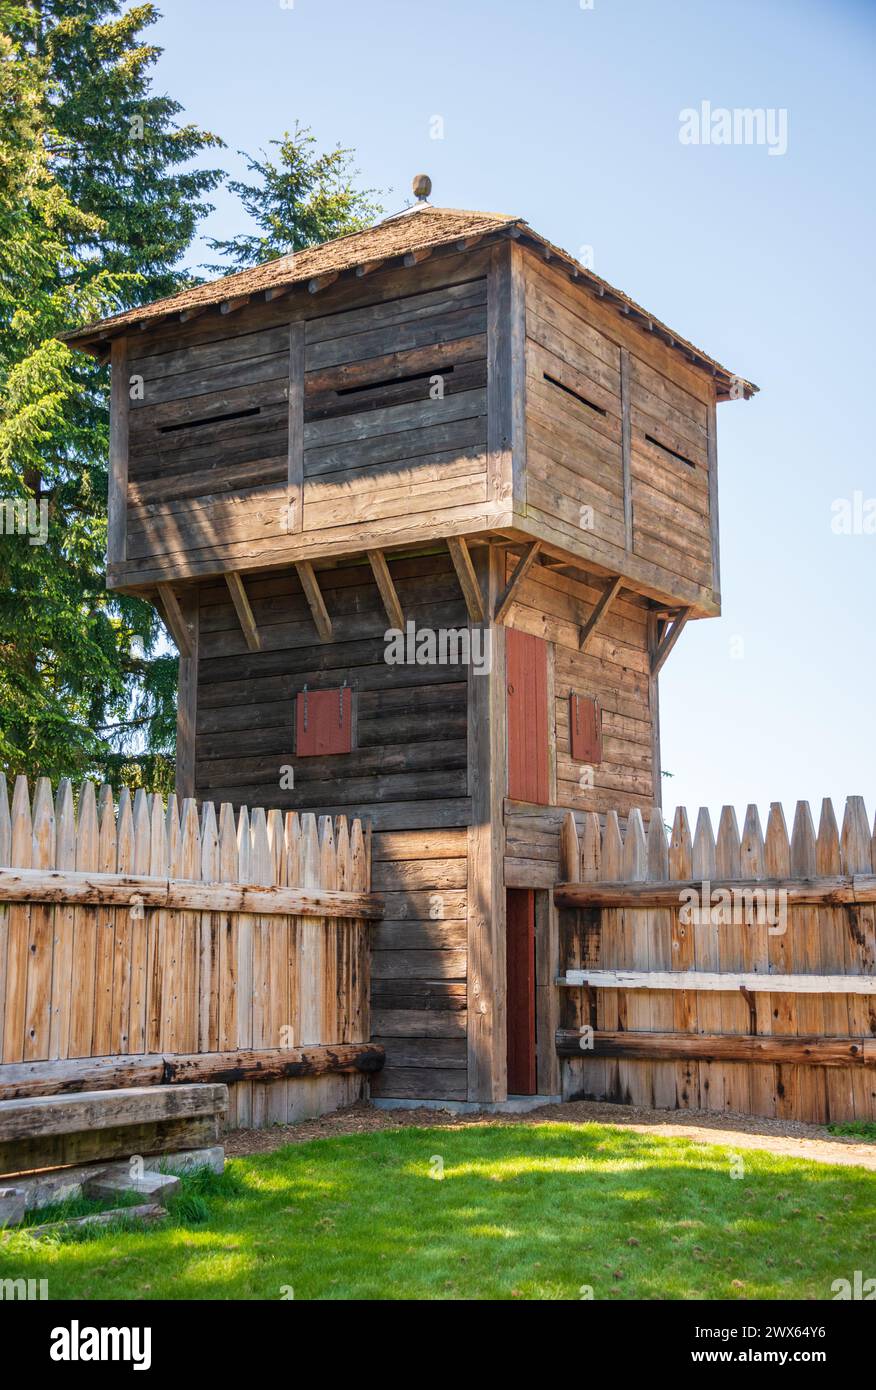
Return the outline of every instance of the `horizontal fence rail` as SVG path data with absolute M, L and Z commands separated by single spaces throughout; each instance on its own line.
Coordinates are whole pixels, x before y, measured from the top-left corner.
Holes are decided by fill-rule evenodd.
M 693 834 L 685 807 L 678 808 L 670 834 L 659 811 L 631 811 L 623 832 L 616 813 L 566 817 L 561 834 L 561 878 L 553 893 L 560 915 L 561 1024 L 555 1044 L 563 1061 L 564 1093 L 645 1105 L 706 1108 L 817 1121 L 876 1118 L 876 838 L 862 797 L 849 797 L 839 826 L 830 800 L 823 801 L 817 830 L 808 803 L 798 801 L 790 834 L 781 804 L 772 803 L 764 834 L 756 805 L 748 806 L 740 832 L 735 810 L 724 806 L 716 835 L 707 809 L 699 809 Z
M 362 1075 L 375 1069 L 382 1054 L 369 1043 L 370 922 L 382 915 L 379 900 L 370 893 L 370 837 L 360 821 L 232 806 L 184 800 L 122 789 L 116 804 L 110 787 L 85 782 L 76 795 L 66 779 L 53 795 L 49 779 L 37 779 L 32 799 L 26 777 L 17 778 L 11 804 L 0 774 L 0 1096 L 24 1083 L 20 1067 L 30 1065 L 27 1093 L 87 1089 L 95 1079 L 137 1073 L 128 1058 L 141 1057 L 140 1074 L 171 1081 L 203 1073 L 232 1080 L 230 1122 L 259 1124 L 298 1117 L 301 1078 L 314 1082 L 309 1114 L 356 1097 Z

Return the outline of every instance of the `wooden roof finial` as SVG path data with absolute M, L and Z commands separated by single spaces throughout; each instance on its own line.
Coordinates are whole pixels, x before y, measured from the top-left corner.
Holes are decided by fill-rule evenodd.
M 420 173 L 415 175 L 412 181 L 412 190 L 417 199 L 424 203 L 432 192 L 432 183 L 431 179 L 428 175 Z

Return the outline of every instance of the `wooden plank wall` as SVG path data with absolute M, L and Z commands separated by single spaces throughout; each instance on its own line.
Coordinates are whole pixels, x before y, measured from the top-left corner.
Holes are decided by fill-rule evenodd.
M 305 331 L 304 452 L 304 531 L 324 541 L 352 541 L 361 546 L 363 524 L 370 536 L 384 538 L 415 515 L 434 531 L 439 516 L 447 523 L 486 503 L 486 279 L 480 278 L 394 300 L 308 320 Z
M 579 820 L 580 850 L 578 882 L 596 889 L 602 882 L 647 893 L 648 883 L 666 885 L 671 902 L 637 905 L 633 896 L 612 906 L 560 907 L 560 971 L 646 972 L 636 988 L 573 985 L 561 989 L 560 1037 L 565 1039 L 563 1093 L 636 1105 L 738 1112 L 817 1122 L 876 1119 L 876 839 L 861 797 L 850 797 L 840 831 L 830 800 L 824 801 L 817 830 L 807 803 L 798 802 L 790 832 L 781 805 L 773 802 L 764 834 L 756 806 L 748 806 L 741 830 L 733 807 L 723 808 L 716 836 L 707 810 L 701 808 L 693 830 L 684 807 L 678 809 L 669 839 L 659 812 L 650 813 L 647 833 L 641 811 L 631 811 L 624 835 L 614 812 L 606 816 L 603 830 L 592 813 Z M 770 931 L 768 919 L 684 921 L 677 883 L 700 883 L 705 879 L 716 888 L 721 880 L 752 889 L 773 879 L 812 901 L 787 900 L 785 930 Z M 588 1022 L 595 1028 L 595 1054 L 574 1044 L 578 1030 Z M 794 990 L 794 981 L 811 975 L 819 980 L 816 990 Z M 685 972 L 701 972 L 704 987 L 684 988 Z M 727 989 L 705 987 L 706 979 L 727 975 Z M 860 884 L 859 901 L 849 899 L 851 876 Z M 739 975 L 750 980 L 747 992 L 739 988 Z M 846 875 L 846 900 L 841 900 L 841 875 Z
M 510 627 L 545 639 L 549 645 L 549 666 L 553 703 L 549 737 L 553 747 L 552 807 L 506 801 L 506 881 L 510 887 L 548 887 L 557 881 L 562 808 L 603 813 L 614 809 L 622 814 L 654 796 L 653 711 L 649 677 L 647 601 L 624 589 L 609 610 L 586 652 L 579 650 L 580 630 L 604 590 L 604 578 L 572 579 L 537 565 L 527 575 L 505 620 Z M 597 698 L 602 711 L 603 761 L 587 771 L 570 757 L 569 694 L 573 692 Z M 508 576 L 513 570 L 514 556 L 506 557 Z
M 378 832 L 372 837 L 373 887 L 382 894 L 386 916 L 373 932 L 372 985 L 373 1038 L 386 1049 L 386 1066 L 372 1082 L 372 1094 L 386 1097 L 467 1099 L 467 832 L 464 828 L 440 829 Z
M 280 812 L 222 806 L 218 817 L 213 803 L 184 802 L 123 790 L 116 809 L 110 788 L 84 783 L 75 806 L 70 781 L 62 781 L 54 799 L 47 778 L 38 780 L 32 804 L 26 778 L 17 779 L 10 818 L 5 783 L 0 775 L 0 884 L 17 879 L 0 901 L 0 1081 L 8 1064 L 79 1058 L 114 1058 L 150 1054 L 230 1053 L 369 1041 L 370 921 L 319 913 L 320 890 L 368 891 L 367 849 L 361 822 Z M 363 1077 L 354 1074 L 231 1085 L 228 1123 L 258 1126 L 325 1112 L 363 1095 Z M 186 889 L 238 884 L 307 888 L 317 916 L 219 908 L 185 907 Z M 27 884 L 30 870 L 67 870 L 69 894 L 61 881 L 48 896 Z M 148 887 L 169 878 L 177 906 L 150 906 Z M 75 894 L 77 881 L 90 889 L 85 901 Z
M 528 255 L 525 264 L 526 324 L 526 475 L 525 514 L 545 538 L 580 551 L 583 545 L 595 561 L 623 574 L 625 557 L 637 559 L 642 577 L 681 597 L 718 590 L 716 542 L 710 520 L 710 490 L 715 491 L 709 452 L 714 453 L 714 392 L 707 379 L 687 368 L 672 351 L 624 321 L 562 275 Z
M 319 571 L 319 583 L 334 630 L 331 642 L 317 641 L 311 611 L 294 572 L 246 580 L 246 590 L 261 641 L 261 651 L 250 652 L 225 584 L 201 584 L 195 795 L 216 800 L 368 817 L 374 829 L 422 829 L 464 825 L 468 815 L 466 760 L 466 669 L 458 665 L 392 665 L 385 662 L 387 618 L 368 563 L 355 563 Z M 467 616 L 448 553 L 390 562 L 390 571 L 407 619 L 429 628 L 467 627 Z M 293 699 L 304 690 L 335 689 L 346 682 L 353 692 L 354 747 L 350 754 L 295 759 Z M 294 767 L 294 789 L 281 787 L 284 768 Z
M 246 580 L 247 593 L 261 640 L 261 651 L 249 652 L 225 585 L 201 584 L 196 768 L 198 797 L 365 817 L 373 829 L 374 888 L 385 895 L 385 918 L 373 939 L 375 1033 L 386 1043 L 387 1063 L 374 1091 L 385 1096 L 466 1098 L 466 1000 L 467 826 L 471 817 L 467 760 L 467 668 L 447 665 L 388 665 L 384 659 L 387 618 L 369 565 L 350 564 L 319 571 L 319 580 L 333 628 L 332 642 L 317 642 L 310 611 L 294 573 Z M 469 619 L 447 551 L 439 554 L 389 562 L 389 568 L 405 617 L 421 628 L 467 628 Z M 324 758 L 295 758 L 293 700 L 303 690 L 334 689 L 346 681 L 353 691 L 353 751 Z M 280 787 L 283 767 L 294 769 L 294 788 Z
M 488 252 L 437 256 L 414 268 L 381 271 L 310 296 L 305 293 L 139 335 L 128 366 L 131 379 L 127 554 L 112 565 L 111 583 L 145 583 L 173 576 L 203 574 L 276 558 L 278 542 L 287 556 L 389 543 L 403 533 L 408 538 L 483 527 L 486 504 L 486 297 Z

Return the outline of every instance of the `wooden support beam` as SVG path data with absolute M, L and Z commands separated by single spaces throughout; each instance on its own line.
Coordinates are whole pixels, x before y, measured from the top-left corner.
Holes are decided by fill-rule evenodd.
M 318 292 L 334 283 L 339 277 L 339 271 L 333 271 L 313 278 L 308 281 L 308 291 L 313 294 Z
M 601 623 L 616 599 L 623 585 L 623 576 L 616 576 L 606 587 L 587 621 L 580 630 L 579 643 L 579 650 L 583 653 L 587 650 L 596 634 Z
M 462 537 L 450 537 L 447 542 L 450 555 L 465 601 L 470 621 L 477 623 L 484 622 L 486 614 L 482 591 L 473 565 L 469 548 L 467 543 Z
M 458 240 L 456 244 L 456 249 L 461 252 L 468 251 L 472 249 L 480 243 L 483 239 L 483 235 L 474 235 L 476 236 L 463 237 Z
M 754 993 L 763 993 L 876 995 L 876 977 L 844 975 L 727 973 L 695 971 L 650 971 L 585 969 L 567 971 L 566 976 L 557 981 L 558 986 L 571 988 L 588 985 L 592 988 L 653 991 L 676 990 L 735 993 L 744 990 Z
M 535 541 L 528 548 L 517 564 L 499 599 L 494 619 L 497 624 L 503 622 L 505 616 L 515 600 L 516 594 L 529 571 L 537 559 L 541 551 L 541 541 Z
M 239 572 L 231 571 L 225 573 L 226 583 L 246 641 L 249 651 L 261 651 L 261 643 L 255 619 L 245 589 L 242 577 Z
M 108 484 L 108 522 L 107 545 L 108 563 L 124 562 L 126 554 L 129 432 L 129 407 L 130 401 L 127 338 L 123 336 L 113 340 L 110 348 L 111 362 L 110 438 Z
M 391 627 L 403 631 L 405 626 L 403 610 L 383 551 L 378 548 L 367 552 L 368 559 Z
M 175 789 L 179 800 L 195 796 L 195 775 L 198 684 L 197 673 L 200 623 L 198 589 L 193 587 L 185 587 L 178 600 L 185 630 L 190 640 L 191 655 L 180 654 L 178 673 L 177 718 L 177 736 L 175 766 Z
M 173 586 L 167 582 L 158 582 L 157 590 L 165 622 L 182 658 L 190 658 L 194 656 L 194 650 L 189 628 Z
M 247 305 L 250 301 L 251 296 L 248 294 L 228 298 L 220 304 L 220 312 L 222 315 L 233 313 Z
M 857 1065 L 876 1065 L 876 1040 L 859 1037 L 825 1037 L 817 1035 L 785 1035 L 751 1036 L 746 1035 L 642 1032 L 596 1030 L 586 1038 L 586 1049 L 582 1050 L 582 1035 L 574 1029 L 559 1029 L 556 1033 L 556 1050 L 560 1056 L 585 1058 L 593 1056 L 618 1058 L 695 1059 L 706 1061 L 775 1062 L 787 1064 L 845 1067 Z
M 276 887 L 252 887 L 230 883 L 207 883 L 180 879 L 94 872 L 29 869 L 0 869 L 0 902 L 56 903 L 130 908 L 135 900 L 143 909 L 170 908 L 188 911 L 251 912 L 263 915 L 289 915 L 355 918 L 382 917 L 382 904 L 372 895 L 331 890 Z
M 204 314 L 207 310 L 208 305 L 198 306 L 183 310 L 179 313 L 179 319 L 180 323 L 186 323 Z M 145 328 L 148 322 L 141 322 L 141 328 Z
M 681 610 L 675 620 L 664 634 L 653 655 L 651 667 L 651 673 L 652 677 L 658 674 L 678 639 L 691 614 L 692 609 L 688 607 Z
M 19 1063 L 4 1066 L 0 1074 L 0 1101 L 16 1100 L 142 1086 L 212 1083 L 228 1084 L 247 1078 L 262 1080 L 359 1072 L 374 1073 L 384 1065 L 384 1047 L 361 1042 L 276 1049 L 255 1049 L 199 1054 L 141 1054 Z
M 703 911 L 711 907 L 717 911 L 719 903 L 726 900 L 726 895 L 740 900 L 747 915 L 756 913 L 758 905 L 781 900 L 789 906 L 824 906 L 835 907 L 876 903 L 876 874 L 855 874 L 805 878 L 709 879 L 710 902 L 703 902 Z M 554 891 L 555 902 L 562 907 L 655 909 L 684 907 L 702 894 L 703 882 L 697 879 L 680 880 L 621 882 L 563 882 L 556 885 Z
M 631 379 L 630 354 L 626 348 L 622 348 L 620 355 L 621 379 L 622 445 L 622 475 L 625 541 L 625 550 L 630 553 L 633 549 L 633 522 L 631 445 Z
M 311 611 L 320 640 L 329 641 L 332 637 L 332 624 L 311 561 L 299 561 L 294 565 Z
M 165 1120 L 223 1114 L 227 1109 L 227 1087 L 223 1084 L 188 1085 L 172 1088 L 161 1086 L 127 1088 L 109 1092 L 81 1092 L 77 1094 L 4 1101 L 0 1107 L 0 1144 L 117 1127 L 153 1123 Z
M 404 255 L 403 262 L 406 267 L 411 267 L 416 265 L 430 257 L 432 253 L 431 248 L 424 248 L 409 252 Z
M 288 534 L 300 533 L 303 529 L 304 447 L 305 335 L 305 326 L 303 320 L 290 322 L 289 333 L 287 462 L 287 484 Z
M 384 258 L 378 258 L 358 265 L 355 272 L 356 276 L 361 278 L 378 270 L 385 263 Z

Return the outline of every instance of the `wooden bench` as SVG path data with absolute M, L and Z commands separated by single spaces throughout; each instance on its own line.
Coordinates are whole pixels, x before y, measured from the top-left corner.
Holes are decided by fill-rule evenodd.
M 228 1102 L 228 1090 L 225 1084 L 181 1084 L 165 1086 L 148 1086 L 13 1100 L 0 1102 L 0 1176 L 97 1161 L 207 1147 L 217 1143 Z

